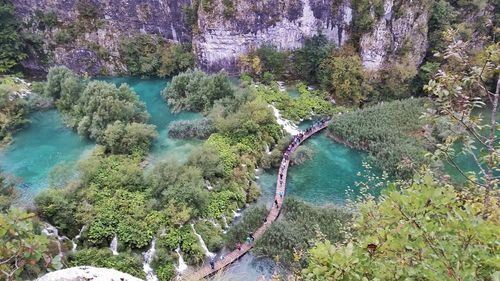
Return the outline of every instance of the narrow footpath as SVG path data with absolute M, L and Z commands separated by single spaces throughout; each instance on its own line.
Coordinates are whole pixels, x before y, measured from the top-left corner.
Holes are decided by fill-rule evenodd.
M 287 173 L 290 161 L 290 155 L 307 139 L 328 126 L 329 122 L 321 122 L 314 125 L 306 130 L 301 132 L 302 136 L 301 137 L 295 136 L 289 146 L 289 150 L 284 153 L 278 174 L 276 187 L 275 198 L 278 204 L 278 207 L 274 202 L 264 224 L 257 229 L 253 235 L 256 240 L 260 238 L 268 228 L 278 217 L 281 211 L 285 195 Z M 243 243 L 240 250 L 236 249 L 224 256 L 223 261 L 217 260 L 213 270 L 209 264 L 208 264 L 196 271 L 181 277 L 180 280 L 191 281 L 197 281 L 214 274 L 220 270 L 236 261 L 250 250 L 252 249 L 254 243 Z

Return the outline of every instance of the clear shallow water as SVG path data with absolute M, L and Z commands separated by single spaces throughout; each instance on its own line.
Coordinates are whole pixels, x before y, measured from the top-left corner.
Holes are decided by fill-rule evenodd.
M 94 147 L 92 142 L 81 137 L 63 124 L 57 110 L 49 110 L 34 113 L 30 115 L 31 124 L 19 132 L 15 134 L 13 143 L 9 146 L 0 152 L 0 165 L 3 171 L 19 178 L 23 183 L 21 184 L 22 192 L 26 197 L 31 198 L 42 189 L 47 186 L 48 174 L 56 164 L 63 162 L 74 165 L 79 158 Z
M 0 166 L 3 171 L 19 178 L 23 196 L 28 202 L 40 191 L 48 186 L 48 176 L 50 172 L 57 164 L 62 163 L 73 165 L 82 157 L 93 149 L 95 143 L 79 136 L 76 132 L 64 125 L 57 110 L 34 112 L 30 116 L 31 124 L 14 135 L 14 143 L 0 151 Z M 125 77 L 121 78 L 102 79 L 117 84 L 126 83 L 130 85 L 144 102 L 151 117 L 149 122 L 157 126 L 159 136 L 152 146 L 150 157 L 150 163 L 166 157 L 181 160 L 186 159 L 193 147 L 202 141 L 189 141 L 175 140 L 168 138 L 167 129 L 169 123 L 174 120 L 199 118 L 200 114 L 188 113 L 175 114 L 171 113 L 167 105 L 161 97 L 160 93 L 167 84 L 168 80 L 153 79 L 149 80 L 143 80 L 136 78 Z
M 167 104 L 161 96 L 161 92 L 168 84 L 171 80 L 163 79 L 143 79 L 132 77 L 120 77 L 116 78 L 109 78 L 101 80 L 114 83 L 118 86 L 123 83 L 126 83 L 132 87 L 146 105 L 147 110 L 150 115 L 149 123 L 156 125 L 159 135 L 156 141 L 154 142 L 150 152 L 150 162 L 155 162 L 164 158 L 175 159 L 182 161 L 188 157 L 192 149 L 197 145 L 202 143 L 202 141 L 196 140 L 176 140 L 168 137 L 168 124 L 173 121 L 178 120 L 190 120 L 203 117 L 199 113 L 183 112 L 177 114 L 171 112 Z
M 362 180 L 357 174 L 363 171 L 362 162 L 366 160 L 367 154 L 361 151 L 351 149 L 343 145 L 334 142 L 326 136 L 325 131 L 307 140 L 303 145 L 311 148 L 314 152 L 313 158 L 300 165 L 291 166 L 288 171 L 287 186 L 286 196 L 298 198 L 310 203 L 319 204 L 337 204 L 342 205 L 347 197 L 345 190 L 349 187 L 354 188 L 355 182 Z M 276 184 L 276 179 L 277 171 L 273 170 L 260 175 L 258 181 L 261 185 L 263 197 L 262 201 L 270 205 L 273 200 Z

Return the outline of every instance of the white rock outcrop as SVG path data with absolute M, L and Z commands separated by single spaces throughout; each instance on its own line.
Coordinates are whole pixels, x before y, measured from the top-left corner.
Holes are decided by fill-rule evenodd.
M 129 274 L 118 271 L 114 269 L 92 267 L 90 266 L 81 266 L 79 267 L 75 267 L 59 270 L 47 274 L 35 280 L 38 281 L 102 281 L 141 281 L 143 280 Z

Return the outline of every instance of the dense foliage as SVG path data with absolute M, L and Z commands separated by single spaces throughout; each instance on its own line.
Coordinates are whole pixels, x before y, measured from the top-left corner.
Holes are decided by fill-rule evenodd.
M 12 204 L 14 204 L 18 196 L 18 191 L 14 183 L 10 181 L 9 180 L 5 174 L 0 171 L 0 212 L 3 212 L 8 210 Z
M 350 221 L 351 215 L 347 211 L 334 207 L 315 207 L 294 199 L 286 198 L 284 202 L 282 211 L 283 219 L 277 222 L 273 223 L 260 239 L 256 242 L 255 249 L 256 253 L 272 258 L 277 258 L 283 264 L 299 268 L 304 265 L 307 258 L 307 250 L 314 245 L 315 238 L 322 237 L 334 242 L 341 241 L 345 238 L 344 232 L 344 225 Z
M 132 36 L 123 38 L 121 44 L 121 53 L 129 71 L 133 75 L 166 77 L 171 76 L 186 70 L 194 65 L 194 57 L 190 49 L 177 43 L 170 42 L 166 42 L 163 38 L 147 34 L 136 34 Z
M 157 137 L 157 133 L 154 125 L 149 125 L 141 123 L 124 123 L 121 121 L 116 121 L 112 124 L 108 125 L 104 133 L 103 144 L 111 153 L 118 154 L 131 154 L 135 152 L 140 155 L 144 154 L 148 151 L 151 144 L 151 140 Z
M 345 48 L 336 52 L 323 61 L 321 65 L 322 71 L 321 84 L 322 88 L 330 90 L 336 100 L 344 104 L 358 104 L 367 98 L 369 93 L 369 89 L 365 80 L 366 73 L 365 75 L 359 55 Z
M 191 120 L 180 120 L 169 123 L 168 129 L 168 133 L 169 137 L 180 139 L 193 138 L 204 139 L 208 138 L 211 134 L 215 132 L 215 128 L 210 119 L 206 118 Z
M 238 243 L 243 244 L 250 233 L 254 233 L 263 223 L 265 218 L 267 217 L 268 211 L 265 207 L 252 207 L 245 211 L 244 215 L 241 220 L 228 231 L 227 235 L 226 244 L 230 249 L 234 249 Z
M 18 65 L 21 60 L 26 58 L 27 55 L 24 49 L 24 39 L 22 34 L 20 31 L 20 24 L 14 14 L 14 6 L 10 0 L 2 0 L 0 3 L 0 74 L 8 72 Z
M 117 256 L 113 255 L 109 249 L 105 249 L 87 248 L 72 254 L 68 257 L 69 266 L 91 266 L 108 268 L 112 268 L 132 275 L 139 278 L 145 278 L 145 274 L 142 269 L 142 257 L 138 255 L 126 253 L 122 253 Z
M 266 102 L 275 106 L 280 112 L 283 118 L 297 122 L 306 118 L 310 118 L 314 115 L 330 115 L 342 109 L 341 107 L 334 107 L 331 101 L 328 100 L 327 93 L 319 90 L 309 91 L 305 85 L 301 84 L 298 87 L 299 96 L 296 98 L 291 97 L 288 93 L 279 91 L 277 87 L 259 86 L 253 90 L 259 95 L 263 97 Z
M 334 116 L 329 129 L 329 133 L 333 138 L 346 143 L 357 148 L 363 149 L 368 151 L 377 165 L 388 172 L 403 178 L 409 178 L 425 161 L 424 156 L 426 152 L 426 144 L 423 137 L 419 135 L 423 129 L 423 122 L 420 118 L 424 110 L 424 101 L 421 99 L 407 99 L 407 100 L 382 103 L 352 112 Z
M 94 140 L 105 146 L 107 150 L 113 153 L 131 153 L 135 152 L 145 154 L 148 150 L 152 139 L 156 137 L 155 126 L 144 124 L 149 117 L 144 104 L 129 86 L 123 83 L 119 88 L 112 84 L 100 81 L 84 81 L 66 67 L 53 67 L 49 71 L 44 91 L 46 95 L 55 99 L 56 106 L 63 114 L 64 120 L 68 125 L 77 130 L 79 134 Z
M 20 210 L 12 209 L 7 212 L 0 212 L 0 272 L 3 280 L 19 280 L 34 279 L 41 274 L 45 273 L 47 269 L 58 269 L 62 267 L 60 256 L 53 255 L 49 250 L 49 240 L 45 235 L 41 235 L 39 225 L 33 214 L 30 214 Z
M 200 71 L 186 71 L 174 77 L 170 85 L 162 93 L 163 97 L 167 100 L 173 111 L 180 111 L 182 110 L 200 112 L 208 112 L 216 101 L 225 97 L 231 96 L 233 92 L 231 85 L 227 77 L 222 74 L 208 75 Z
M 353 228 L 357 234 L 355 239 L 349 240 L 344 244 L 333 244 L 328 241 L 320 242 L 310 250 L 309 266 L 303 271 L 303 277 L 309 280 L 334 280 L 371 279 L 388 280 L 409 278 L 421 280 L 494 280 L 500 270 L 498 259 L 498 239 L 500 232 L 498 227 L 500 217 L 499 208 L 495 209 L 489 219 L 483 219 L 481 215 L 483 204 L 474 197 L 458 192 L 451 187 L 434 183 L 429 175 L 402 190 L 389 189 L 376 201 L 369 198 L 358 205 L 359 215 Z
M 28 110 L 28 106 L 27 101 L 22 98 L 15 92 L 17 86 L 8 78 L 4 78 L 0 83 L 0 145 L 10 142 L 12 138 L 11 133 L 28 123 L 26 117 Z

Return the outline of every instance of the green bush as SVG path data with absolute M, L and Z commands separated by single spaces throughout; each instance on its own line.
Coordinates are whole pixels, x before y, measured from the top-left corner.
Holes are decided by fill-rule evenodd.
M 154 125 L 148 125 L 141 123 L 131 123 L 125 124 L 120 121 L 115 121 L 114 123 L 108 125 L 104 133 L 103 145 L 105 146 L 107 150 L 114 154 L 130 154 L 134 153 L 140 155 L 145 155 L 149 150 L 152 140 L 158 136 Z
M 265 207 L 252 207 L 245 211 L 240 222 L 230 228 L 230 229 L 227 233 L 225 245 L 231 249 L 235 248 L 236 244 L 241 243 L 245 243 L 247 237 L 249 233 L 254 233 L 263 223 L 265 218 L 267 217 L 268 211 Z
M 127 253 L 121 253 L 117 256 L 113 255 L 109 249 L 86 248 L 78 251 L 70 255 L 68 259 L 69 266 L 91 266 L 108 268 L 112 268 L 132 275 L 139 278 L 145 279 L 145 274 L 142 268 L 142 258 L 138 255 Z
M 376 105 L 352 112 L 333 116 L 329 130 L 330 135 L 343 141 L 357 148 L 367 150 L 373 158 L 377 166 L 391 173 L 403 178 L 407 178 L 411 177 L 416 169 L 426 162 L 424 155 L 426 152 L 426 146 L 423 138 L 419 136 L 423 126 L 423 122 L 420 117 L 424 110 L 424 100 L 420 99 L 407 99 L 407 100 L 382 103 Z
M 402 280 L 406 279 L 421 280 L 494 280 L 500 270 L 498 261 L 499 209 L 495 207 L 487 219 L 483 217 L 483 200 L 468 192 L 462 193 L 450 186 L 439 186 L 428 175 L 421 179 L 416 179 L 411 186 L 399 187 L 392 186 L 385 194 L 376 200 L 368 198 L 357 204 L 358 215 L 352 226 L 354 237 L 340 244 L 335 244 L 328 241 L 319 241 L 309 252 L 309 263 L 301 276 L 306 280 L 354 280 L 362 276 L 368 280 Z M 498 204 L 498 199 L 494 197 L 492 204 Z
M 49 223 L 58 228 L 59 231 L 70 237 L 74 237 L 78 234 L 78 230 L 81 226 L 75 216 L 77 210 L 78 202 L 73 194 L 70 190 L 63 190 L 51 188 L 45 190 L 35 197 L 35 204 L 38 215 Z
M 203 119 L 189 120 L 179 120 L 170 122 L 168 127 L 168 131 L 169 137 L 179 139 L 193 138 L 204 139 L 208 138 L 215 130 L 211 120 L 207 118 L 201 118 Z
M 319 207 L 310 205 L 295 199 L 286 198 L 282 210 L 283 219 L 273 224 L 256 243 L 255 248 L 256 253 L 260 255 L 264 255 L 270 258 L 279 257 L 279 261 L 288 266 L 296 266 L 301 267 L 307 259 L 306 252 L 309 248 L 313 246 L 313 241 L 318 237 L 324 237 L 333 242 L 341 242 L 345 237 L 343 230 L 344 226 L 350 222 L 352 215 L 345 210 L 330 206 L 324 207 Z M 299 264 L 295 264 L 297 261 L 295 256 L 299 252 L 300 259 L 298 260 Z
M 0 74 L 11 72 L 13 68 L 18 66 L 19 62 L 27 57 L 27 55 L 24 49 L 24 42 L 20 27 L 21 29 L 20 23 L 15 14 L 14 7 L 11 0 L 7 0 L 0 2 L 0 70 Z
M 216 101 L 229 96 L 233 95 L 233 91 L 229 79 L 223 74 L 208 75 L 200 71 L 186 71 L 174 77 L 170 85 L 162 91 L 162 95 L 168 102 L 174 112 L 178 112 L 182 110 L 201 112 L 208 112 Z
M 14 92 L 12 86 L 5 84 L 5 80 L 0 83 L 0 146 L 11 141 L 11 134 L 17 130 L 28 123 L 30 122 L 26 117 L 28 112 L 28 108 L 27 104 L 25 100 L 14 96 Z
M 194 56 L 189 48 L 176 43 L 167 42 L 162 38 L 147 34 L 137 34 L 122 39 L 120 52 L 128 68 L 132 75 L 151 76 L 155 76 L 164 77 L 173 75 L 186 70 L 194 65 Z

